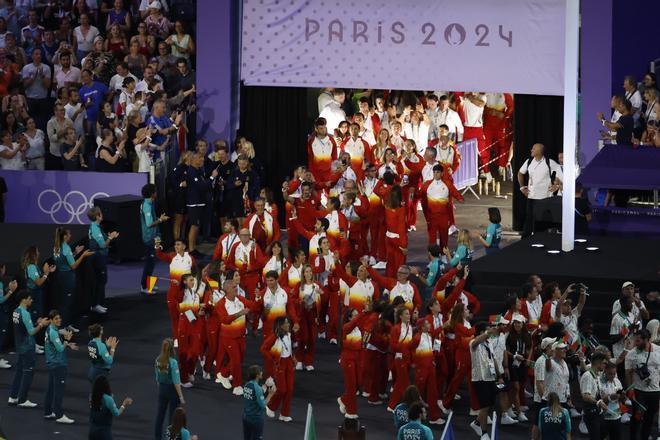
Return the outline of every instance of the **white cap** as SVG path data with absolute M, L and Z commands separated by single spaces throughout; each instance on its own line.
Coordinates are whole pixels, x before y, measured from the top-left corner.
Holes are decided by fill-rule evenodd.
M 552 348 L 555 349 L 562 349 L 567 348 L 567 343 L 566 345 L 563 341 L 559 341 L 554 343 Z
M 549 346 L 556 342 L 556 338 L 553 338 L 547 337 L 543 339 L 540 345 L 541 349 L 544 350 Z
M 499 315 L 495 322 L 495 324 L 500 325 L 506 325 L 510 323 L 510 321 L 506 319 L 503 315 Z
M 161 5 L 160 1 L 155 1 L 148 5 L 148 8 L 151 9 L 161 9 Z
M 512 320 L 513 322 L 518 321 L 522 323 L 526 323 L 526 319 L 523 315 L 518 313 L 514 313 L 512 317 Z
M 627 281 L 623 283 L 622 288 L 623 289 L 629 286 L 634 286 L 634 283 L 630 282 L 631 281 Z

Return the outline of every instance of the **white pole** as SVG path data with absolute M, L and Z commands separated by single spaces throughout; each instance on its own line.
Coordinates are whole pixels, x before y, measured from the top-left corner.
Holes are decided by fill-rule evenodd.
M 565 47 L 564 92 L 564 111 L 563 162 L 562 223 L 562 250 L 568 252 L 574 250 L 575 173 L 575 168 L 577 133 L 577 107 L 579 56 L 579 14 L 580 0 L 566 0 Z

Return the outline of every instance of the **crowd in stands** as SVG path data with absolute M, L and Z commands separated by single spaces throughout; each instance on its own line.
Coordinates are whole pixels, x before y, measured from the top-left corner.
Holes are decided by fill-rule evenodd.
M 195 83 L 194 17 L 188 10 L 176 7 L 180 3 L 164 0 L 41 1 L 33 0 L 21 1 L 5 0 L 0 7 L 0 169 L 90 170 L 107 172 L 148 171 L 153 164 L 176 160 L 178 147 L 185 149 L 190 133 L 194 133 Z

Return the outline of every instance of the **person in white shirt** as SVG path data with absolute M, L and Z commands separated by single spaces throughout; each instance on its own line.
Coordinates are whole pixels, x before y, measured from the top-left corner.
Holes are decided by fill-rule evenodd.
M 488 163 L 490 159 L 491 151 L 485 143 L 485 137 L 483 127 L 483 116 L 484 110 L 487 100 L 486 95 L 481 93 L 467 93 L 459 99 L 463 111 L 464 131 L 464 139 L 477 139 L 478 144 L 479 158 L 480 174 L 487 178 L 490 169 Z
M 2 131 L 0 134 L 0 169 L 5 170 L 21 170 L 25 169 L 25 160 L 24 156 L 27 149 L 26 147 L 21 148 L 17 143 L 12 142 L 12 135 L 7 131 Z
M 631 297 L 633 301 L 632 308 L 632 312 L 636 320 L 642 320 L 647 321 L 650 319 L 650 315 L 644 303 L 641 299 L 639 294 L 636 290 L 634 283 L 627 281 L 622 284 L 621 293 L 622 296 Z M 613 304 L 611 314 L 614 315 L 618 313 L 621 309 L 620 299 L 617 299 Z
M 439 98 L 434 94 L 427 96 L 427 104 L 428 108 L 426 111 L 431 121 L 431 129 L 429 133 L 429 140 L 439 137 L 438 131 L 440 126 L 447 125 L 449 133 L 449 138 L 457 143 L 463 141 L 464 131 L 463 124 L 458 113 L 449 107 L 450 103 L 448 95 L 443 95 Z
M 544 396 L 546 395 L 545 391 L 546 365 L 547 360 L 553 355 L 553 347 L 557 339 L 545 337 L 541 342 L 540 347 L 542 354 L 538 357 L 533 366 L 534 370 L 534 385 L 533 408 L 532 420 L 538 420 L 538 416 L 542 408 L 547 407 L 547 401 Z M 538 428 L 535 422 L 532 427 L 532 438 L 538 438 Z
M 71 55 L 69 52 L 65 52 L 60 55 L 60 63 L 55 65 L 54 66 L 55 92 L 62 87 L 70 87 L 81 82 L 81 70 L 73 65 L 72 67 L 71 59 Z
M 319 115 L 323 110 L 329 103 L 333 101 L 333 88 L 324 88 L 318 96 L 317 99 L 318 113 L 319 111 Z
M 487 431 L 487 418 L 490 410 L 495 404 L 495 400 L 497 393 L 496 383 L 502 383 L 502 373 L 487 341 L 491 335 L 496 335 L 499 331 L 497 327 L 493 327 L 489 328 L 487 322 L 480 322 L 475 325 L 475 337 L 470 341 L 469 345 L 471 357 L 471 380 L 474 392 L 479 404 L 479 413 L 477 417 L 477 421 L 473 421 L 470 426 L 481 439 L 489 439 L 489 435 L 483 431 Z
M 601 377 L 599 385 L 600 397 L 607 409 L 603 412 L 601 422 L 600 433 L 605 439 L 608 434 L 610 439 L 618 439 L 622 438 L 621 430 L 622 424 L 622 415 L 620 409 L 620 405 L 621 401 L 625 401 L 625 395 L 621 381 L 617 376 L 617 367 L 615 363 L 607 361 L 604 372 Z
M 579 382 L 580 390 L 584 404 L 583 413 L 584 411 L 584 420 L 589 432 L 589 436 L 590 440 L 601 440 L 601 417 L 600 413 L 608 409 L 606 402 L 607 397 L 600 399 L 601 394 L 600 385 L 605 365 L 606 359 L 605 354 L 597 352 L 592 356 L 590 368 L 582 374 Z
M 569 345 L 579 340 L 578 321 L 585 304 L 586 298 L 586 287 L 582 285 L 579 289 L 579 299 L 576 307 L 572 308 L 572 299 L 565 299 L 562 304 L 560 299 L 560 306 L 556 308 L 559 314 L 560 312 L 559 320 L 564 326 L 565 331 L 569 336 Z
M 345 100 L 345 93 L 343 89 L 334 89 L 332 92 L 333 99 L 325 105 L 325 106 L 320 112 L 319 117 L 326 119 L 326 125 L 329 133 L 333 133 L 338 127 L 341 122 L 346 120 L 346 115 L 342 107 Z
M 639 319 L 638 321 L 632 311 L 632 297 L 622 297 L 620 300 L 621 309 L 614 315 L 612 317 L 610 328 L 610 338 L 613 342 L 612 347 L 612 351 L 614 358 L 617 358 L 626 351 L 626 341 L 631 338 L 633 332 L 641 325 Z
M 353 117 L 353 122 L 359 124 L 360 128 L 359 135 L 362 139 L 366 141 L 369 146 L 372 146 L 376 144 L 375 134 L 365 125 L 365 119 L 363 113 L 356 113 Z
M 77 88 L 73 87 L 69 89 L 69 102 L 64 107 L 66 117 L 72 121 L 77 137 L 84 135 L 84 123 L 86 116 L 85 108 L 80 101 L 79 92 Z
M 561 403 L 566 404 L 570 399 L 570 388 L 569 384 L 570 374 L 569 367 L 565 361 L 567 348 L 567 345 L 561 341 L 553 343 L 553 357 L 546 359 L 546 367 L 543 399 L 547 401 L 549 394 L 553 392 L 557 394 Z
M 633 421 L 630 425 L 630 438 L 647 440 L 651 434 L 653 421 L 658 412 L 660 397 L 660 347 L 650 342 L 650 332 L 645 329 L 636 331 L 634 341 L 635 347 L 626 355 L 625 366 L 626 384 L 634 388 L 627 392 L 633 403 Z
M 631 102 L 632 106 L 632 114 L 636 122 L 639 118 L 642 105 L 642 97 L 637 87 L 637 82 L 634 76 L 630 75 L 626 75 L 624 79 L 623 86 L 625 93 L 625 99 Z
M 623 97 L 619 95 L 612 95 L 611 102 L 610 106 L 612 110 L 612 114 L 610 120 L 609 119 L 610 124 L 606 125 L 606 121 L 603 112 L 597 112 L 596 116 L 599 121 L 601 121 L 604 127 L 608 128 L 608 130 L 601 130 L 601 137 L 605 139 L 612 139 L 616 138 L 616 129 L 609 129 L 608 125 L 611 126 L 615 126 L 622 114 L 617 110 L 619 108 L 621 101 Z
M 523 238 L 530 236 L 534 231 L 535 221 L 534 214 L 535 206 L 539 200 L 543 200 L 552 196 L 552 194 L 561 188 L 561 182 L 563 178 L 561 168 L 557 162 L 544 156 L 544 144 L 537 143 L 532 146 L 531 153 L 532 157 L 524 162 L 517 175 L 520 186 L 520 190 L 527 198 L 525 222 L 522 234 Z M 525 175 L 529 175 L 527 186 L 525 183 Z

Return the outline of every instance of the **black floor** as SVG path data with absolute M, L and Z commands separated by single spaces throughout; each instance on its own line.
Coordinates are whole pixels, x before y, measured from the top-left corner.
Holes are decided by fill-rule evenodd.
M 114 434 L 116 439 L 152 439 L 156 391 L 152 368 L 162 338 L 168 335 L 168 321 L 163 295 L 159 297 L 114 299 L 109 301 L 112 314 L 105 323 L 106 335 L 116 335 L 120 341 L 111 378 L 112 389 L 117 402 L 129 395 L 135 400 L 125 416 L 114 419 Z M 85 439 L 88 427 L 88 395 L 90 388 L 86 378 L 88 364 L 85 351 L 70 352 L 69 374 L 64 404 L 65 414 L 77 421 L 69 427 L 42 420 L 43 400 L 47 379 L 44 358 L 39 355 L 34 382 L 28 398 L 40 405 L 34 409 L 21 409 L 7 406 L 8 388 L 15 370 L 0 370 L 0 406 L 1 426 L 9 440 L 36 439 Z M 335 400 L 342 393 L 343 382 L 337 361 L 338 353 L 337 348 L 320 341 L 315 373 L 297 372 L 292 412 L 293 422 L 288 424 L 267 420 L 265 439 L 303 439 L 306 405 L 311 402 L 315 412 L 317 439 L 337 439 L 337 427 L 342 421 Z M 187 403 L 189 427 L 203 439 L 241 439 L 241 423 L 242 401 L 217 385 L 203 380 L 198 375 L 195 387 L 184 391 Z M 384 408 L 368 406 L 365 399 L 360 398 L 358 408 L 369 439 L 395 439 L 395 431 L 391 415 Z M 454 427 L 457 438 L 476 439 L 476 435 L 468 428 L 467 405 L 467 394 L 463 391 L 464 397 L 458 404 Z M 503 428 L 500 439 L 529 439 L 529 425 L 522 426 Z M 248 352 L 245 364 L 262 363 L 257 347 L 262 338 L 248 338 Z M 77 341 L 85 345 L 88 338 L 81 333 Z M 438 439 L 441 433 L 440 429 L 434 429 Z M 11 355 L 7 358 L 14 362 L 15 356 Z

